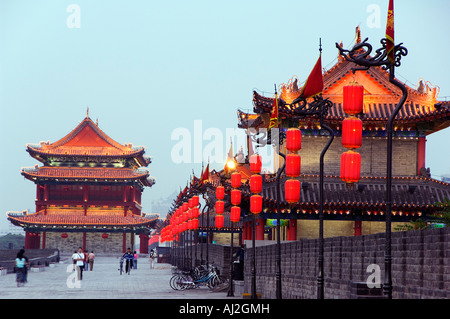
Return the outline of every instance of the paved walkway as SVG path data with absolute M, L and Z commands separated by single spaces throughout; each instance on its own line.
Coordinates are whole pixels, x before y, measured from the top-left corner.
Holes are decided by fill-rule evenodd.
M 137 299 L 141 298 L 152 299 L 232 299 L 226 296 L 227 292 L 212 292 L 206 287 L 182 291 L 176 291 L 170 288 L 169 281 L 171 274 L 170 264 L 155 264 L 155 269 L 150 269 L 148 258 L 142 258 L 138 260 L 138 269 L 132 270 L 130 275 L 119 274 L 119 257 L 97 257 L 94 264 L 93 271 L 83 271 L 83 281 L 76 282 L 76 272 L 72 272 L 73 265 L 67 260 L 58 264 L 53 268 L 47 266 L 43 272 L 28 272 L 28 283 L 23 287 L 17 287 L 15 280 L 15 274 L 9 274 L 5 276 L 0 276 L 0 299 L 7 299 L 11 298 L 18 299 L 45 299 L 49 298 L 56 299 L 101 299 L 105 298 L 112 299 Z

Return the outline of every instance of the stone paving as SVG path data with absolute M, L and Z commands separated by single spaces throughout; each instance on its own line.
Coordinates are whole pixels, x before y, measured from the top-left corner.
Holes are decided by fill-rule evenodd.
M 137 270 L 133 269 L 129 275 L 124 273 L 120 275 L 118 270 L 119 266 L 119 257 L 97 257 L 94 264 L 93 271 L 83 271 L 83 281 L 76 281 L 76 272 L 72 271 L 73 267 L 69 258 L 52 267 L 46 267 L 40 272 L 28 271 L 28 282 L 22 287 L 17 287 L 15 280 L 15 274 L 9 274 L 5 276 L 0 276 L 0 299 L 233 299 L 227 296 L 227 292 L 212 292 L 206 287 L 181 291 L 176 291 L 170 288 L 169 283 L 171 276 L 171 264 L 155 264 L 155 269 L 150 269 L 148 258 L 139 258 Z M 233 298 L 240 299 L 238 296 Z

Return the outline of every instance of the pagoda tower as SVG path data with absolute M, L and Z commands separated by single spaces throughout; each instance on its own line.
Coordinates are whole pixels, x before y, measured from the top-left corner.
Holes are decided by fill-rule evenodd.
M 8 220 L 15 225 L 23 227 L 26 232 L 25 249 L 50 248 L 57 248 L 63 253 L 71 253 L 79 247 L 97 252 L 119 253 L 124 251 L 129 247 L 135 249 L 135 234 L 140 236 L 140 253 L 148 253 L 148 232 L 158 221 L 158 215 L 147 215 L 142 212 L 141 198 L 144 187 L 150 187 L 156 182 L 149 175 L 147 167 L 152 160 L 144 155 L 145 147 L 134 147 L 130 144 L 121 144 L 108 137 L 87 114 L 86 118 L 68 134 L 54 143 L 42 142 L 37 145 L 27 144 L 27 153 L 44 165 L 31 168 L 23 168 L 21 174 L 26 178 L 36 184 L 36 212 L 31 214 L 23 213 L 8 213 Z

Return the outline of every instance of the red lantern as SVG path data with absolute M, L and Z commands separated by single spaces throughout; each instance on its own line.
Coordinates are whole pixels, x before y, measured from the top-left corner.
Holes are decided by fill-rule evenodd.
M 239 188 L 241 185 L 241 174 L 237 172 L 233 172 L 231 176 L 231 184 L 232 188 Z
M 225 189 L 224 186 L 219 186 L 217 187 L 216 188 L 216 199 L 221 200 L 225 199 L 224 198 L 225 193 Z
M 261 172 L 262 164 L 262 160 L 260 155 L 258 154 L 254 154 L 250 156 L 250 168 L 251 172 L 255 174 L 259 174 Z
M 188 208 L 192 208 L 194 206 L 193 203 L 193 199 L 191 198 L 189 198 L 188 203 Z
M 224 210 L 224 201 L 218 200 L 217 202 L 216 200 L 215 206 L 215 210 L 217 214 L 223 214 Z
M 194 218 L 194 219 L 199 217 L 199 208 L 197 207 L 195 207 L 191 209 L 192 213 L 192 218 Z
M 224 216 L 222 215 L 216 215 L 215 218 L 215 227 L 221 229 L 219 228 L 223 228 L 224 224 Z
M 239 205 L 241 202 L 241 191 L 236 189 L 233 189 L 231 192 L 231 204 L 234 205 Z
M 298 152 L 301 148 L 301 130 L 297 128 L 291 128 L 287 130 L 286 135 L 286 147 L 289 151 L 294 152 Z
M 344 182 L 352 184 L 353 183 L 358 182 L 360 178 L 361 156 L 359 153 L 353 151 L 349 151 L 341 154 L 341 162 L 340 177 Z
M 259 214 L 262 210 L 262 196 L 258 195 L 252 195 L 250 198 L 250 211 L 254 214 Z
M 188 219 L 187 226 L 189 230 L 190 230 L 194 229 L 191 227 L 193 226 L 192 223 L 192 219 L 190 219 L 189 221 Z
M 230 214 L 230 218 L 231 222 L 239 222 L 240 218 L 241 208 L 237 206 L 233 206 L 231 209 Z
M 291 204 L 296 203 L 300 200 L 300 188 L 301 184 L 299 180 L 295 179 L 290 179 L 285 182 L 285 201 Z
M 200 196 L 196 195 L 192 197 L 193 205 L 194 207 L 199 205 L 199 197 Z
M 104 233 L 103 235 L 102 233 L 102 238 L 106 239 L 110 236 L 106 233 Z
M 194 230 L 199 228 L 199 220 L 196 218 L 192 220 L 192 225 L 193 223 L 192 229 L 194 229 Z
M 62 234 L 61 235 L 62 238 L 67 238 L 68 236 L 68 234 L 66 233 L 64 233 Z
M 292 177 L 297 177 L 300 175 L 301 169 L 301 156 L 295 153 L 291 153 L 286 155 L 286 161 L 285 172 L 287 176 Z
M 348 114 L 354 115 L 363 112 L 364 87 L 359 85 L 352 85 L 348 86 L 344 86 L 343 91 L 343 107 L 344 111 Z
M 342 126 L 342 139 L 341 141 L 343 146 L 350 149 L 360 148 L 362 144 L 362 121 L 355 117 L 350 117 L 343 120 Z
M 262 190 L 262 176 L 258 174 L 255 174 L 250 177 L 250 191 L 253 193 L 260 193 Z
M 189 207 L 189 206 L 188 202 L 184 202 L 182 208 L 183 212 L 187 211 Z

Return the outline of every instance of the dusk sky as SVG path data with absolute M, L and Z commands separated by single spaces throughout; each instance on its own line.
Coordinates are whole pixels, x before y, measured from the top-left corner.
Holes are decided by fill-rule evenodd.
M 175 163 L 170 154 L 176 142 L 170 138 L 175 130 L 183 128 L 194 134 L 194 120 L 201 120 L 203 134 L 209 127 L 223 131 L 224 162 L 230 143 L 225 136 L 225 130 L 237 128 L 237 109 L 252 111 L 252 89 L 271 93 L 275 84 L 286 83 L 294 74 L 303 83 L 317 60 L 319 37 L 323 44 L 322 67 L 329 70 L 336 62 L 338 53 L 334 43 L 342 41 L 346 49 L 354 46 L 355 26 L 360 25 L 362 35 L 377 48 L 385 33 L 388 0 L 300 1 L 152 1 L 140 0 L 126 1 L 60 0 L 46 1 L 0 0 L 0 138 L 1 142 L 0 171 L 1 176 L 0 193 L 0 231 L 7 229 L 6 211 L 28 209 L 34 213 L 35 185 L 20 175 L 21 168 L 40 164 L 25 151 L 27 143 L 53 142 L 65 136 L 85 118 L 87 106 L 91 118 L 98 121 L 101 129 L 117 142 L 146 146 L 146 155 L 151 156 L 150 172 L 156 179 L 156 184 L 143 192 L 143 212 L 151 212 L 151 202 L 167 197 L 185 186 L 193 171 L 199 176 L 201 169 L 201 161 L 194 162 L 194 151 L 190 163 Z M 396 72 L 398 79 L 415 88 L 420 78 L 440 87 L 438 100 L 450 100 L 449 57 L 450 43 L 448 14 L 450 7 L 448 0 L 395 0 L 395 40 L 404 44 L 409 52 Z M 450 174 L 450 128 L 427 137 L 426 164 L 435 179 Z M 213 163 L 211 168 L 221 169 L 224 163 Z M 242 145 L 234 145 L 235 152 Z

